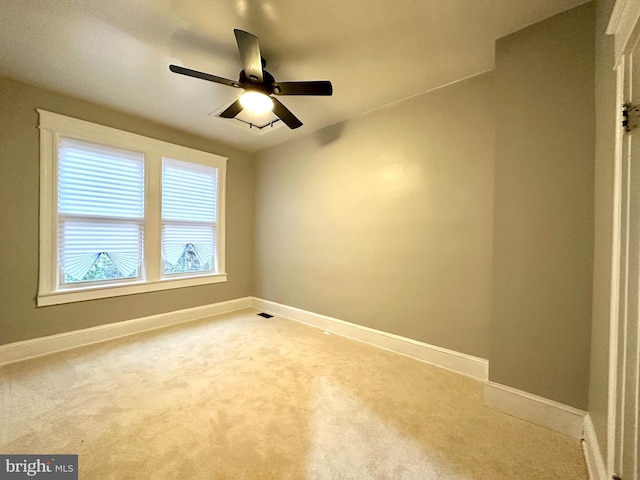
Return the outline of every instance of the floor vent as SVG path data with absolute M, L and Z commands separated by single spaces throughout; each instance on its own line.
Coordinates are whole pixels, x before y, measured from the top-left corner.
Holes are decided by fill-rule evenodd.
M 271 318 L 274 316 L 267 313 L 261 312 L 263 313 L 259 313 L 256 315 L 266 318 Z

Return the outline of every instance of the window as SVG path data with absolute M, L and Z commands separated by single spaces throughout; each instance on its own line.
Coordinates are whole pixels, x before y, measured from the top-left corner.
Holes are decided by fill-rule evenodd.
M 40 239 L 40 279 L 37 303 L 41 306 L 227 281 L 224 266 L 224 195 L 226 158 L 44 111 L 38 110 L 40 116 L 41 150 Z
M 216 169 L 163 158 L 162 185 L 162 241 L 163 271 L 165 275 L 214 270 L 214 256 L 216 228 L 216 210 L 210 206 L 215 205 L 217 186 L 217 174 Z
M 60 271 L 60 286 L 127 278 L 140 279 L 142 273 L 144 217 L 144 154 L 61 137 L 58 141 L 58 184 L 57 188 L 58 260 Z

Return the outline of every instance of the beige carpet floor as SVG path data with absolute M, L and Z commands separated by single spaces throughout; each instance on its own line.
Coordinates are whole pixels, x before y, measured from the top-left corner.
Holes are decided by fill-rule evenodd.
M 251 309 L 0 367 L 0 453 L 45 454 L 79 454 L 80 479 L 484 479 L 587 479 L 587 473 L 579 441 L 483 407 L 481 382 L 406 357 L 323 332 L 283 318 L 264 319 Z

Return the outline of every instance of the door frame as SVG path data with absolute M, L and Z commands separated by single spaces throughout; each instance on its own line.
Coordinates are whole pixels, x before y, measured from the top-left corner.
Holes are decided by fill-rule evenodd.
M 611 287 L 609 337 L 609 363 L 606 470 L 609 475 L 616 471 L 616 453 L 619 446 L 616 440 L 617 404 L 620 387 L 618 383 L 618 364 L 623 346 L 620 338 L 621 320 L 621 311 L 629 302 L 628 297 L 624 297 L 623 289 L 627 286 L 621 283 L 621 276 L 627 273 L 630 263 L 623 250 L 628 246 L 625 236 L 628 224 L 628 217 L 623 215 L 623 209 L 629 202 L 630 194 L 625 195 L 623 183 L 627 179 L 624 173 L 624 138 L 622 111 L 622 105 L 625 101 L 625 77 L 626 73 L 625 56 L 635 44 L 640 34 L 640 0 L 617 0 L 611 14 L 606 33 L 614 36 L 615 52 L 616 92 L 616 120 L 613 207 L 611 266 Z M 621 298 L 624 298 L 624 305 L 620 304 Z

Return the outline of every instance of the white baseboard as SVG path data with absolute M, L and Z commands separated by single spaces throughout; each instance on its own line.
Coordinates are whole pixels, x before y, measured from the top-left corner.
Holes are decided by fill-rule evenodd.
M 253 307 L 269 313 L 281 316 L 330 332 L 381 348 L 401 354 L 483 381 L 488 380 L 488 360 L 464 354 L 385 332 L 296 308 L 253 297 L 252 302 Z
M 579 439 L 583 439 L 584 420 L 587 412 L 545 398 L 490 381 L 485 384 L 485 405 L 508 414 L 573 437 Z
M 606 480 L 610 478 L 607 474 L 604 459 L 602 455 L 597 437 L 595 431 L 593 423 L 589 414 L 586 414 L 584 421 L 584 436 L 582 444 L 590 480 Z
M 214 315 L 251 307 L 251 296 L 238 299 L 185 309 L 136 319 L 113 323 L 65 333 L 2 345 L 0 345 L 0 365 L 12 363 L 77 347 L 101 342 L 125 336 L 157 329 L 181 323 L 192 321 Z

